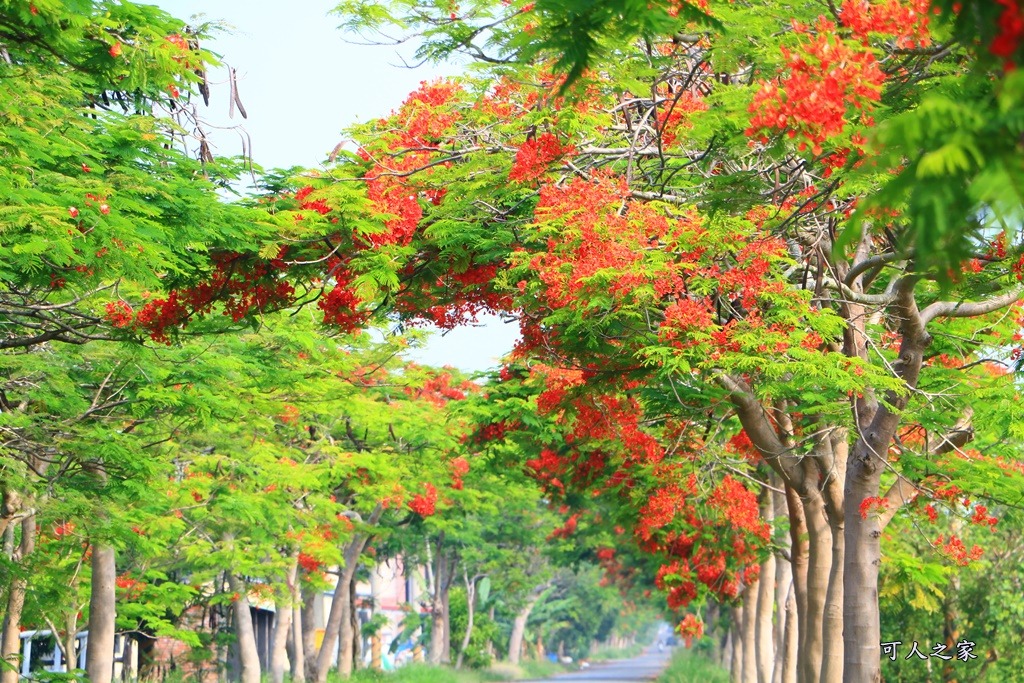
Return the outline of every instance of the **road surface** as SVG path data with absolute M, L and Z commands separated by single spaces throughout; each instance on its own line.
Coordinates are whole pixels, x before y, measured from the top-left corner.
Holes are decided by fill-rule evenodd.
M 639 657 L 626 660 L 617 660 L 592 664 L 589 669 L 562 674 L 550 679 L 543 679 L 552 683 L 634 683 L 655 680 L 670 661 L 672 649 L 667 647 L 662 654 L 652 648 Z

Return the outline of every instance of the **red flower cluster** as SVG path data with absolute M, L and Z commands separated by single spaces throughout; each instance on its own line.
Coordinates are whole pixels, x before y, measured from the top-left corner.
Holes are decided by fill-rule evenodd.
M 880 514 L 889 508 L 889 500 L 884 497 L 868 497 L 863 500 L 858 508 L 862 519 L 867 519 L 868 515 L 872 513 L 876 513 Z
M 1017 0 L 994 0 L 1005 8 L 999 17 L 998 24 L 1000 31 L 989 47 L 990 52 L 996 56 L 1004 58 L 1008 68 L 1014 68 L 1015 64 L 1010 58 L 1020 49 L 1021 43 L 1024 38 L 1024 13 Z
M 75 524 L 72 522 L 62 522 L 54 525 L 53 530 L 53 534 L 54 538 L 59 538 L 71 534 L 75 528 Z
M 209 314 L 216 303 L 223 305 L 225 315 L 230 315 L 235 322 L 239 321 L 254 311 L 260 312 L 285 305 L 293 300 L 294 288 L 287 281 L 274 277 L 265 263 L 258 263 L 242 274 L 234 271 L 239 254 L 227 253 L 215 257 L 215 271 L 209 280 L 193 287 L 171 291 L 166 298 L 154 300 L 144 305 L 132 317 L 132 308 L 123 302 L 107 304 L 107 320 L 117 327 L 144 330 L 155 341 L 169 344 L 168 329 L 185 325 L 191 316 Z
M 456 490 L 463 490 L 463 482 L 462 477 L 466 475 L 470 468 L 469 461 L 464 457 L 460 456 L 448 462 L 448 466 L 451 472 L 452 478 L 452 488 Z
M 574 150 L 571 145 L 562 145 L 553 133 L 543 133 L 538 137 L 529 139 L 521 145 L 516 154 L 509 176 L 510 181 L 528 183 L 535 181 L 548 171 L 552 164 L 565 155 L 572 154 Z
M 581 514 L 577 513 L 569 517 L 564 526 L 557 528 L 548 535 L 548 540 L 555 538 L 560 538 L 567 539 L 573 535 L 576 532 Z
M 917 47 L 925 47 L 931 44 L 928 28 L 930 0 L 912 0 L 906 4 L 901 0 L 888 0 L 877 4 L 864 0 L 848 0 L 841 6 L 840 19 L 843 26 L 852 30 L 855 37 L 860 38 L 863 45 L 868 45 L 870 33 L 895 38 L 896 47 L 913 49 Z
M 423 517 L 427 517 L 433 515 L 436 509 L 436 504 L 438 497 L 436 488 L 428 482 L 425 486 L 425 494 L 418 494 L 408 503 L 408 507 L 414 512 Z
M 765 81 L 755 94 L 749 109 L 752 116 L 747 136 L 761 136 L 765 142 L 769 131 L 788 131 L 791 138 L 802 134 L 812 145 L 814 154 L 821 154 L 821 143 L 843 132 L 850 106 L 867 111 L 879 99 L 881 85 L 885 78 L 873 54 L 866 50 L 854 50 L 836 35 L 835 24 L 822 18 L 818 22 L 817 35 L 793 53 L 782 47 L 789 73 L 779 84 Z M 806 32 L 806 27 L 798 27 L 799 32 Z M 807 143 L 801 143 L 802 150 Z
M 745 431 L 742 428 L 738 433 L 731 437 L 727 443 L 726 451 L 740 455 L 752 462 L 757 462 L 761 460 L 761 455 L 754 445 Z
M 106 317 L 109 322 L 116 327 L 121 328 L 126 328 L 131 326 L 134 321 L 134 315 L 133 310 L 127 302 L 119 301 L 106 304 Z
M 937 521 L 938 515 L 933 505 L 929 503 L 924 507 L 924 511 L 928 518 L 930 523 L 934 523 Z
M 660 135 L 662 145 L 667 147 L 674 144 L 677 138 L 677 131 L 681 128 L 688 128 L 693 125 L 689 122 L 691 114 L 707 110 L 707 105 L 703 100 L 692 92 L 686 91 L 677 98 L 667 100 L 663 103 L 663 107 L 658 116 L 656 129 Z
M 351 287 L 353 277 L 351 273 L 340 265 L 340 261 L 334 258 L 328 262 L 329 269 L 333 274 L 335 285 L 325 297 L 321 298 L 317 305 L 324 313 L 323 324 L 336 326 L 345 332 L 350 332 L 361 327 L 371 313 L 358 309 L 362 302 Z
M 450 401 L 457 400 L 465 400 L 467 391 L 472 392 L 478 388 L 472 381 L 465 381 L 456 386 L 452 385 L 452 376 L 450 372 L 444 371 L 432 375 L 423 384 L 422 388 L 405 387 L 405 393 L 418 400 L 424 400 L 438 407 L 442 407 Z
M 684 607 L 697 597 L 697 588 L 692 579 L 693 574 L 686 559 L 673 561 L 660 567 L 655 578 L 655 586 L 667 592 L 667 603 L 673 609 L 680 609 Z
M 987 506 L 977 505 L 970 519 L 973 524 L 988 526 L 993 529 L 999 520 L 993 516 L 987 514 Z
M 290 425 L 297 424 L 300 416 L 300 411 L 296 406 L 290 405 L 285 405 L 282 412 L 278 417 L 283 424 Z
M 677 632 L 684 638 L 687 648 L 691 647 L 693 639 L 700 639 L 704 633 L 704 624 L 697 616 L 691 613 L 687 613 L 677 627 Z
M 140 596 L 142 591 L 148 584 L 133 579 L 127 572 L 115 578 L 115 587 L 124 591 L 123 599 L 131 600 L 136 599 Z
M 308 574 L 312 574 L 318 572 L 324 563 L 310 555 L 305 553 L 300 553 L 298 556 L 298 564 L 300 568 Z
M 939 535 L 937 539 L 932 545 L 938 549 L 945 556 L 959 566 L 965 566 L 971 562 L 978 559 L 983 555 L 983 551 L 979 546 L 973 545 L 969 552 L 961 540 L 955 535 L 950 535 L 948 541 L 944 542 L 943 536 Z

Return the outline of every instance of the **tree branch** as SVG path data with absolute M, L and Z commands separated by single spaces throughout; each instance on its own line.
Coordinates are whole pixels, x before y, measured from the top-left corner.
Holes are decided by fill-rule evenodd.
M 936 302 L 929 305 L 921 312 L 921 317 L 925 325 L 937 317 L 954 317 L 959 318 L 980 316 L 993 312 L 1017 302 L 1024 296 L 1024 285 L 1018 285 L 1004 293 L 982 301 L 974 302 L 954 302 L 950 301 Z

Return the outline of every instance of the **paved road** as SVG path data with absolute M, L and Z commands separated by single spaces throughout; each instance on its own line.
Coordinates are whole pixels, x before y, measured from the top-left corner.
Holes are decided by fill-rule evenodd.
M 638 657 L 631 659 L 596 663 L 586 670 L 562 674 L 546 680 L 555 683 L 632 683 L 655 680 L 667 665 L 671 656 L 671 649 L 667 648 L 665 652 L 659 653 L 653 649 Z

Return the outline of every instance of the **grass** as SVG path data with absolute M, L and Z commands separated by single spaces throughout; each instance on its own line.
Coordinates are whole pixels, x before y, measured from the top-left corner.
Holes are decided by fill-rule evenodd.
M 568 666 L 545 659 L 540 661 L 534 660 L 523 661 L 519 664 L 523 673 L 523 677 L 532 679 L 539 678 L 548 678 L 569 671 L 575 670 L 579 666 L 569 665 Z
M 670 664 L 658 679 L 658 683 L 729 683 L 729 672 L 705 657 L 683 648 L 677 648 Z
M 353 673 L 352 677 L 348 679 L 349 683 L 488 683 L 494 679 L 486 676 L 485 672 L 470 670 L 462 670 L 458 671 L 445 667 L 437 667 L 421 664 L 410 664 L 391 671 L 384 672 L 371 669 L 362 669 Z M 335 676 L 328 676 L 329 683 L 340 683 L 341 679 Z
M 597 649 L 586 658 L 592 662 L 632 658 L 641 655 L 644 649 L 643 645 L 635 643 L 623 648 L 605 648 Z
M 492 683 L 522 679 L 541 679 L 576 670 L 578 665 L 565 665 L 545 659 L 540 661 L 526 660 L 515 666 L 497 662 L 493 669 L 483 670 L 466 669 L 457 671 L 448 667 L 440 667 L 423 664 L 410 664 L 391 671 L 378 671 L 370 669 L 357 670 L 345 683 Z M 639 644 L 628 648 L 601 650 L 591 657 L 591 661 L 627 658 L 640 654 L 643 648 Z M 343 683 L 336 671 L 332 671 L 328 676 L 328 683 Z M 682 683 L 689 679 L 670 679 L 672 683 Z M 699 683 L 718 683 L 717 680 L 703 680 Z
M 406 665 L 392 671 L 378 671 L 370 669 L 362 669 L 355 672 L 345 683 L 492 683 L 522 679 L 546 678 L 575 669 L 549 661 L 525 661 L 516 666 L 497 663 L 493 669 L 483 670 L 466 669 L 457 671 L 449 667 L 440 667 L 423 664 L 414 664 Z M 328 683 L 343 683 L 333 670 L 328 677 Z

